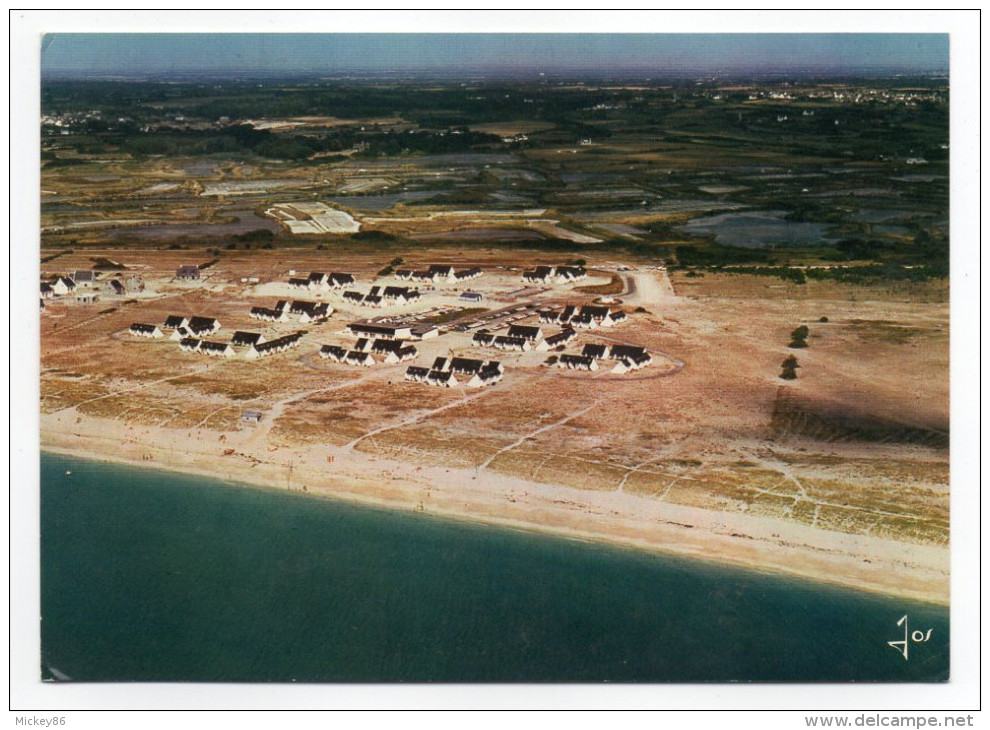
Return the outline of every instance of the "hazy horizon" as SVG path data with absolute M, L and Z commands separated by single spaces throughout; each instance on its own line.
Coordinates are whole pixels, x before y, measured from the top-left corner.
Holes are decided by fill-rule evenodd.
M 479 76 L 598 75 L 684 76 L 694 74 L 738 75 L 755 74 L 904 74 L 937 75 L 949 72 L 948 34 L 526 34 L 191 34 L 102 34 L 58 33 L 44 35 L 41 46 L 41 68 L 44 78 L 118 78 L 213 76 L 271 76 L 368 75 L 468 77 Z

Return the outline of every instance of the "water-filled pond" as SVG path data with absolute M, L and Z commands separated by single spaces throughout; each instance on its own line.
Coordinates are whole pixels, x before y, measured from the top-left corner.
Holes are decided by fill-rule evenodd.
M 761 248 L 780 245 L 784 246 L 813 245 L 824 244 L 828 240 L 825 234 L 829 224 L 806 222 L 792 222 L 784 219 L 785 211 L 744 211 L 709 216 L 697 218 L 675 229 L 694 235 L 714 235 L 717 243 L 748 248 Z

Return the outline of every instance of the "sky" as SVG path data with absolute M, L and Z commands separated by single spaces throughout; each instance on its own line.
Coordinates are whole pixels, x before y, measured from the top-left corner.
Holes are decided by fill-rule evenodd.
M 639 71 L 649 74 L 704 72 L 830 71 L 947 72 L 949 65 L 949 35 L 943 34 L 894 33 L 688 34 L 417 34 L 304 34 L 286 33 L 252 34 L 55 33 L 43 36 L 41 64 L 45 77 L 192 74 L 343 74 L 361 71 L 375 73 L 440 73 L 452 75 L 481 71 L 513 73 L 577 71 Z

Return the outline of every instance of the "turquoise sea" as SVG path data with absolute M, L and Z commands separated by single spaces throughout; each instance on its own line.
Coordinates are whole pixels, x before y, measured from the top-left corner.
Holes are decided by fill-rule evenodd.
M 44 677 L 88 681 L 427 682 L 945 681 L 948 677 L 949 610 L 787 577 L 637 551 L 249 487 L 241 488 L 219 481 L 46 454 L 41 457 L 41 672 Z M 928 642 L 910 642 L 908 659 L 886 642 L 903 638 L 903 615 L 912 631 L 932 629 Z

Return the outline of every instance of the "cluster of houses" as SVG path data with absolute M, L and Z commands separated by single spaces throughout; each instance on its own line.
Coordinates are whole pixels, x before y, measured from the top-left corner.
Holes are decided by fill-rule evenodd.
M 171 315 L 166 318 L 162 330 L 171 331 L 170 339 L 180 341 L 185 338 L 194 337 L 201 337 L 212 334 L 221 329 L 221 324 L 216 318 L 199 316 L 187 317 L 183 315 Z
M 302 300 L 295 300 L 290 304 L 284 300 L 279 300 L 273 308 L 257 306 L 251 308 L 249 316 L 253 318 L 268 322 L 282 322 L 289 321 L 289 315 L 296 315 L 301 323 L 309 323 L 326 321 L 334 310 L 328 303 Z
M 454 266 L 434 264 L 425 270 L 400 269 L 395 272 L 395 277 L 400 280 L 407 280 L 433 284 L 442 282 L 455 283 L 467 281 L 481 276 L 484 272 L 478 267 L 473 267 L 457 271 Z
M 355 305 L 375 308 L 395 304 L 404 304 L 418 300 L 421 293 L 415 289 L 411 289 L 407 287 L 389 286 L 384 287 L 372 286 L 367 294 L 352 290 L 345 291 L 342 296 L 348 302 Z
M 288 302 L 285 300 L 279 300 L 276 304 L 274 308 L 270 308 L 258 306 L 252 307 L 249 314 L 250 317 L 264 321 L 271 322 L 279 322 L 288 321 Z
M 513 324 L 509 326 L 507 333 L 503 335 L 494 335 L 485 331 L 480 331 L 473 336 L 472 343 L 478 346 L 493 347 L 500 350 L 525 352 L 534 349 L 545 349 L 542 329 L 537 327 Z
M 141 337 L 157 339 L 164 337 L 164 333 L 157 325 L 142 323 L 135 323 L 130 326 L 129 332 L 136 336 Z
M 537 284 L 568 283 L 574 282 L 585 278 L 587 274 L 586 268 L 579 266 L 538 266 L 531 270 L 524 271 L 523 279 L 526 283 Z
M 437 357 L 431 367 L 410 366 L 404 375 L 407 381 L 418 382 L 441 387 L 455 387 L 460 384 L 457 375 L 467 379 L 465 383 L 468 387 L 481 387 L 495 384 L 501 380 L 503 373 L 503 368 L 500 362 L 491 360 L 487 361 L 476 359 L 455 357 L 449 358 Z
M 591 329 L 610 327 L 627 319 L 626 313 L 620 310 L 612 310 L 605 306 L 585 305 L 579 308 L 569 304 L 562 311 L 550 310 L 545 311 L 540 314 L 540 322 L 548 324 L 559 324 L 563 326 Z
M 118 276 L 100 281 L 93 270 L 78 270 L 69 275 L 61 275 L 40 283 L 40 298 L 42 302 L 74 294 L 76 301 L 87 303 L 97 301 L 101 295 L 114 298 L 119 298 L 131 292 L 139 292 L 144 290 L 144 283 L 140 276 L 133 275 L 128 277 Z
M 300 341 L 307 333 L 306 331 L 298 331 L 265 342 L 259 335 L 257 341 L 249 344 L 244 356 L 249 359 L 256 359 L 284 352 L 297 347 Z M 254 333 L 235 333 L 235 339 L 237 339 L 237 334 L 245 335 L 249 334 L 254 335 Z
M 236 331 L 229 343 L 206 340 L 193 337 L 183 337 L 180 341 L 180 349 L 185 352 L 195 352 L 209 356 L 230 358 L 236 356 L 239 350 L 243 351 L 244 357 L 248 359 L 256 359 L 283 352 L 296 347 L 307 331 L 299 331 L 267 341 L 262 334 L 242 331 Z
M 351 350 L 337 345 L 323 345 L 320 350 L 320 356 L 325 359 L 330 359 L 336 362 L 369 367 L 382 362 L 386 364 L 397 364 L 415 358 L 417 354 L 416 347 L 403 340 L 379 339 L 360 338 Z M 382 356 L 382 360 L 376 359 L 375 355 Z
M 298 290 L 304 290 L 312 292 L 324 292 L 341 289 L 355 283 L 354 277 L 348 273 L 333 273 L 311 272 L 307 278 L 289 278 L 288 283 L 290 288 Z
M 637 370 L 648 365 L 652 362 L 652 357 L 643 347 L 628 345 L 586 344 L 583 348 L 581 354 L 563 354 L 550 363 L 562 368 L 577 370 L 596 371 L 600 368 L 599 362 L 611 361 L 615 363 L 612 369 L 613 373 L 622 374 Z
M 334 311 L 328 303 L 302 300 L 294 300 L 289 307 L 289 313 L 298 316 L 298 320 L 303 323 L 318 322 L 324 322 Z

